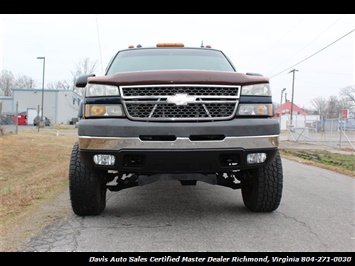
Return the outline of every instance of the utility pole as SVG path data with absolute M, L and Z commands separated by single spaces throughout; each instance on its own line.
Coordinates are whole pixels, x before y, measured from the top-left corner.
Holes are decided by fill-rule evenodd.
M 294 96 L 294 87 L 295 75 L 295 71 L 299 71 L 295 69 L 292 70 L 288 73 L 291 73 L 292 71 L 293 74 L 292 89 L 291 103 L 291 107 L 290 126 L 293 127 L 293 112 Z
M 37 57 L 37 59 L 43 59 L 43 67 L 42 84 L 42 97 L 41 114 L 41 118 L 39 123 L 40 125 L 40 127 L 45 127 L 45 123 L 43 117 L 43 113 L 44 97 L 44 84 L 45 68 L 45 57 Z
M 279 120 L 280 128 L 281 130 L 282 115 L 282 103 L 283 93 L 285 92 L 286 88 L 283 88 L 281 92 L 280 107 L 279 116 Z

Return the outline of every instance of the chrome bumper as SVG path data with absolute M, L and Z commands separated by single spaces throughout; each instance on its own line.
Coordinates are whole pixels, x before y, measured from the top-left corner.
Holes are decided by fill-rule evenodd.
M 222 149 L 226 148 L 231 149 L 235 148 L 248 149 L 260 149 L 277 148 L 279 145 L 279 135 L 267 135 L 265 136 L 256 136 L 234 137 L 226 137 L 225 139 L 218 141 L 192 141 L 186 137 L 179 137 L 173 141 L 143 141 L 138 137 L 101 137 L 79 136 L 79 148 L 82 150 L 94 150 L 119 151 L 123 149 L 135 150 L 136 149 L 164 149 L 168 150 L 189 149 Z

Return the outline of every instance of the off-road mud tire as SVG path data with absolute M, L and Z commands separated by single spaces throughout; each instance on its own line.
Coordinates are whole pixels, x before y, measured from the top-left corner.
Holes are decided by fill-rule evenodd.
M 106 177 L 98 171 L 93 170 L 89 168 L 81 161 L 79 151 L 79 147 L 77 141 L 73 147 L 71 156 L 70 160 L 69 175 L 69 187 L 70 197 L 72 208 L 75 214 L 81 216 L 99 215 L 106 207 Z
M 281 200 L 283 187 L 283 176 L 282 163 L 281 158 L 279 152 L 278 152 L 270 165 L 253 170 L 246 173 L 246 178 L 242 182 L 242 195 L 245 206 L 250 210 L 254 212 L 272 212 L 278 208 Z

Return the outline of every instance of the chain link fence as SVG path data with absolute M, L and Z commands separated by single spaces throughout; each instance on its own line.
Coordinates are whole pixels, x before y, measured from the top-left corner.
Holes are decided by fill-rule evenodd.
M 290 126 L 287 130 L 288 140 L 300 143 L 307 143 L 319 145 L 326 146 L 333 148 L 355 150 L 355 124 L 354 119 L 329 119 L 321 121 L 317 121 L 307 125 L 306 127 L 294 127 Z

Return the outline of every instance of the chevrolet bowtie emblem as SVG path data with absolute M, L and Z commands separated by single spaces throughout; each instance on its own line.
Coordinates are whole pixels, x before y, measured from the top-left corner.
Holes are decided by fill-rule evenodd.
M 167 103 L 174 103 L 176 105 L 186 105 L 190 103 L 196 102 L 196 97 L 194 96 L 190 96 L 187 94 L 177 94 L 173 96 L 169 96 L 167 99 Z

